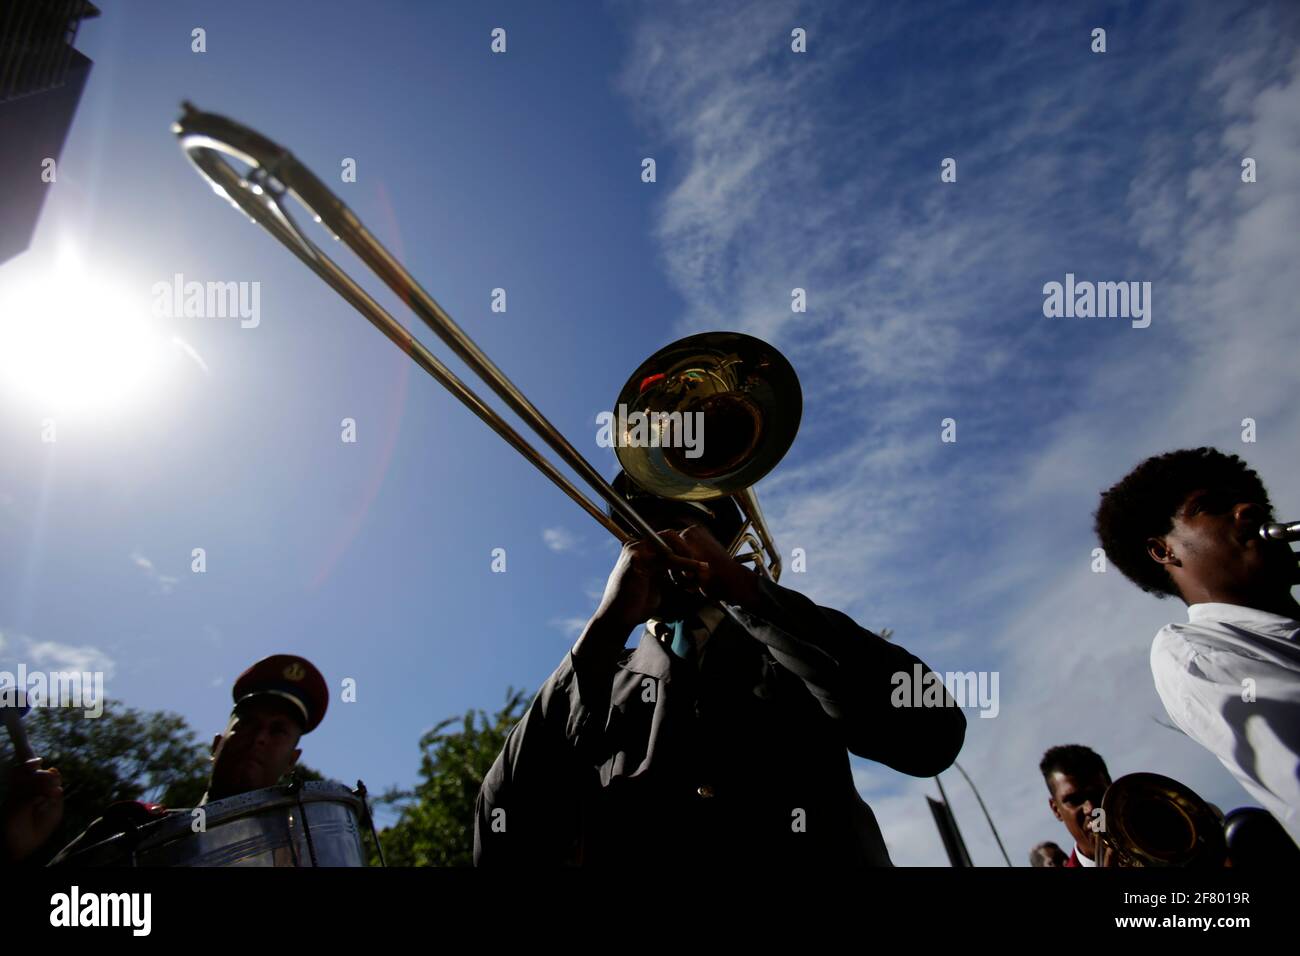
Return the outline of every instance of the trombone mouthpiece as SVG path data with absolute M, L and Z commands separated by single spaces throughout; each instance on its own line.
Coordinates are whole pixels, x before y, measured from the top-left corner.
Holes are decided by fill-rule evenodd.
M 1291 541 L 1300 540 L 1300 522 L 1292 522 L 1290 523 L 1264 523 L 1259 530 L 1260 536 L 1266 540 L 1272 540 Z

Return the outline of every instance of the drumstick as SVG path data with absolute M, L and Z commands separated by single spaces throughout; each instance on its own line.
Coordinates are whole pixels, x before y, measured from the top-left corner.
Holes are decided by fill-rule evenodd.
M 15 701 L 12 705 L 0 704 L 0 714 L 3 718 L 6 729 L 14 747 L 16 764 L 25 764 L 36 757 L 22 723 L 22 718 L 29 708 L 25 702 L 25 693 L 14 690 Z M 23 703 L 18 703 L 21 698 Z

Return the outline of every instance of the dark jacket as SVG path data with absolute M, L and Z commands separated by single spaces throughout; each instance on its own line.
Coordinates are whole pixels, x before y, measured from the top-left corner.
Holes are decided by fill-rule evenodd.
M 570 653 L 541 688 L 485 778 L 477 801 L 474 856 L 476 865 L 814 864 L 891 865 L 878 825 L 853 785 L 848 752 L 914 776 L 931 776 L 951 766 L 964 740 L 966 718 L 950 699 L 943 707 L 892 707 L 895 673 L 915 674 L 916 656 L 860 627 L 840 611 L 818 606 L 795 591 L 764 581 L 762 616 L 738 608 L 712 632 L 699 667 L 672 654 L 647 630 L 637 646 L 603 669 Z

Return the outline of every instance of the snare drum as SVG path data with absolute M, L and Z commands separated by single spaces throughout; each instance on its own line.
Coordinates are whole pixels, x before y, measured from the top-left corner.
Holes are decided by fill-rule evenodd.
M 360 821 L 366 819 L 366 808 L 360 793 L 334 781 L 309 781 L 299 787 L 279 786 L 246 793 L 204 805 L 202 817 L 196 818 L 193 811 L 174 811 L 165 817 L 67 856 L 59 863 L 76 866 L 280 867 L 367 866 Z M 193 832 L 201 819 L 204 832 Z

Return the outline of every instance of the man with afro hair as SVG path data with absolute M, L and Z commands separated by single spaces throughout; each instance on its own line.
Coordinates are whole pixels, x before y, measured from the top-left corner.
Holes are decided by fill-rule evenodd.
M 1094 527 L 1110 562 L 1145 591 L 1160 597 L 1179 596 L 1188 607 L 1188 621 L 1168 624 L 1154 638 L 1150 660 L 1157 691 L 1173 723 L 1216 756 L 1253 798 L 1270 811 L 1300 845 L 1300 606 L 1290 592 L 1300 580 L 1296 555 L 1286 542 L 1263 540 L 1260 525 L 1273 520 L 1271 503 L 1259 476 L 1239 457 L 1204 447 L 1151 456 L 1101 496 Z

